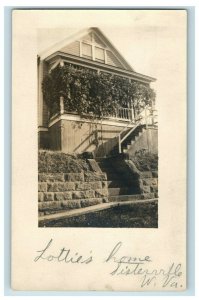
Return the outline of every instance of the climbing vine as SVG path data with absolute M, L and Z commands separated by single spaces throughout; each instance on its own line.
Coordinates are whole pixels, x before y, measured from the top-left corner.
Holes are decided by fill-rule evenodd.
M 69 112 L 75 112 L 82 116 L 89 115 L 95 117 L 107 116 L 115 113 L 119 107 L 128 107 L 129 104 L 133 105 L 134 109 L 138 113 L 148 104 L 155 100 L 155 94 L 154 90 L 150 88 L 148 84 L 144 84 L 116 75 L 104 72 L 99 73 L 95 70 L 71 64 L 64 64 L 64 66 L 59 65 L 51 71 L 52 72 L 44 77 L 42 86 L 44 98 L 49 108 L 51 116 L 60 111 L 59 100 L 62 95 L 64 98 L 64 107 Z

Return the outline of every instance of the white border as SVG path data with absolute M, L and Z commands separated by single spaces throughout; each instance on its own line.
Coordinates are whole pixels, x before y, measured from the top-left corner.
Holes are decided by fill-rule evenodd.
M 0 4 L 1 11 L 0 12 L 0 28 L 2 41 L 1 45 L 3 45 L 4 32 L 3 19 L 3 14 L 4 6 L 23 6 L 27 7 L 40 6 L 66 6 L 70 7 L 79 6 L 102 6 L 106 7 L 111 6 L 115 6 L 115 1 L 101 0 L 99 1 L 85 0 L 83 5 L 81 0 L 77 1 L 77 0 L 72 1 L 64 0 L 49 1 L 39 0 L 29 1 L 27 6 L 27 1 L 13 0 L 2 0 Z M 117 1 L 117 5 L 124 6 L 135 6 L 133 7 L 151 6 L 149 7 L 156 6 L 160 7 L 167 6 L 173 7 L 176 6 L 195 6 L 196 10 L 196 55 L 196 78 L 199 78 L 198 63 L 198 55 L 199 51 L 198 42 L 198 30 L 199 26 L 198 22 L 199 16 L 198 7 L 199 5 L 197 0 L 193 1 L 193 0 L 186 1 L 162 0 L 150 1 L 150 6 L 148 0 L 134 0 L 133 2 L 130 0 L 124 0 L 122 1 Z M 0 129 L 3 138 L 4 107 L 3 100 L 3 66 L 1 69 L 0 77 L 1 87 L 0 91 L 1 95 L 0 108 Z M 199 125 L 199 119 L 198 114 L 199 108 L 198 101 L 195 108 L 196 114 L 196 132 Z M 2 297 L 3 285 L 3 269 L 1 266 L 1 271 L 0 294 Z M 199 177 L 199 173 L 198 169 L 199 163 L 198 157 L 197 156 L 195 166 L 196 164 L 196 181 Z M 0 162 L 2 167 L 3 163 L 3 159 L 4 151 L 2 146 L 0 149 L 1 158 Z M 0 214 L 1 221 L 3 219 L 3 201 L 1 201 Z M 3 191 L 3 168 L 1 168 L 1 172 L 0 183 Z M 2 62 L 1 66 L 5 65 L 3 59 L 4 55 L 3 51 L 3 47 L 0 47 Z M 0 265 L 3 266 L 3 250 L 1 246 Z M 198 138 L 196 134 L 196 154 L 199 151 Z M 197 254 L 199 249 L 198 244 L 198 237 L 196 240 L 196 252 Z M 199 199 L 199 192 L 197 187 L 196 194 L 196 199 Z M 199 99 L 198 96 L 198 84 L 196 90 L 196 99 Z M 199 212 L 198 202 L 196 202 L 196 212 Z M 198 219 L 196 216 L 196 230 L 198 227 Z M 1 225 L 0 232 L 3 237 L 3 228 Z M 69 295 L 68 299 L 77 299 L 80 297 L 70 297 Z M 198 259 L 196 256 L 196 266 L 198 266 Z M 196 285 L 196 297 L 198 294 L 198 289 Z M 103 297 L 108 299 L 112 299 L 114 297 Z M 197 273 L 196 282 L 199 282 Z M 137 299 L 144 299 L 144 296 L 142 296 Z M 156 299 L 160 298 L 165 296 L 157 296 Z M 25 299 L 21 295 L 20 299 Z M 39 299 L 42 299 L 42 296 L 39 296 Z M 51 298 L 55 299 L 58 297 L 53 297 Z M 124 297 L 116 297 L 120 299 Z M 184 297 L 189 299 L 190 297 Z M 155 297 L 149 297 L 153 299 Z M 97 297 L 92 297 L 93 299 Z

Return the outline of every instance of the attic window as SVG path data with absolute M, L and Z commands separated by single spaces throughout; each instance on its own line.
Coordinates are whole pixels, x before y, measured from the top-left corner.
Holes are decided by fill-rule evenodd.
M 84 43 L 82 43 L 82 57 L 89 59 L 92 59 L 92 46 L 88 44 Z
M 105 60 L 105 50 L 101 48 L 97 47 L 95 47 L 95 60 L 101 62 L 103 62 L 104 64 Z

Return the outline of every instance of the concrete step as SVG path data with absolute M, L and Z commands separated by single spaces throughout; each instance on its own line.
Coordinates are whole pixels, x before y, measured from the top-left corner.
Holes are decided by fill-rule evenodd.
M 147 194 L 142 194 L 126 195 L 117 195 L 109 196 L 108 198 L 110 202 L 114 202 L 129 201 L 144 200 L 149 199 L 153 199 L 155 198 L 155 194 L 153 193 L 147 193 L 149 194 L 145 193 Z
M 109 196 L 125 195 L 128 195 L 129 193 L 129 188 L 127 187 L 119 187 L 115 188 L 108 188 Z
M 139 200 L 143 199 L 143 195 L 141 194 L 138 194 L 134 195 L 111 195 L 108 197 L 109 201 L 114 202 L 128 201 Z

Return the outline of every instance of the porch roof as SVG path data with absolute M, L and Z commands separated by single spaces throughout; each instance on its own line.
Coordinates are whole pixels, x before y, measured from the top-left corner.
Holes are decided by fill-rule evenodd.
M 54 53 L 45 58 L 45 61 L 49 63 L 50 67 L 50 69 L 52 69 L 58 65 L 61 61 L 72 62 L 70 63 L 75 63 L 84 67 L 86 67 L 97 70 L 101 70 L 106 71 L 106 72 L 115 74 L 132 79 L 133 79 L 140 82 L 148 83 L 156 81 L 156 78 L 139 73 L 138 72 L 121 69 L 117 67 L 105 64 L 95 61 L 76 56 L 59 51 L 58 51 Z

